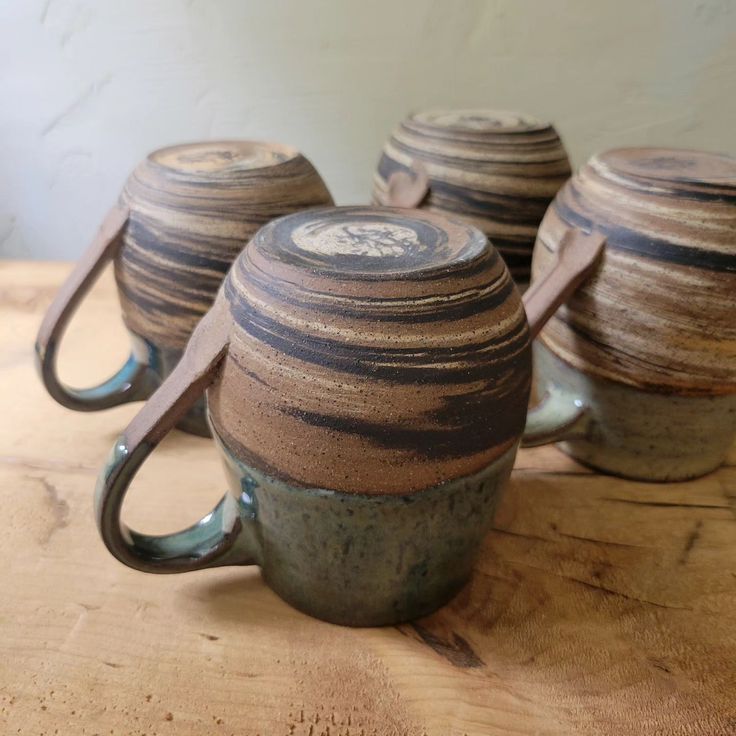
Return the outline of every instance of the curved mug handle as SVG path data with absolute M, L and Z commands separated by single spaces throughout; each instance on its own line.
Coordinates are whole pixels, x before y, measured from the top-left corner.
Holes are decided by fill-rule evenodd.
M 217 566 L 254 564 L 253 510 L 249 500 L 226 494 L 213 511 L 196 524 L 180 532 L 159 536 L 142 534 L 125 526 L 120 519 L 123 502 L 131 481 L 142 464 L 165 436 L 200 397 L 217 376 L 228 347 L 230 320 L 226 307 L 215 305 L 197 326 L 179 363 L 115 442 L 106 466 L 99 476 L 95 497 L 95 512 L 99 533 L 111 554 L 129 567 L 146 572 L 167 573 L 182 572 Z
M 424 165 L 418 160 L 412 160 L 407 170 L 394 171 L 389 177 L 387 184 L 387 194 L 385 198 L 385 206 L 409 209 L 413 209 L 419 206 L 429 193 L 429 175 Z
M 120 250 L 123 235 L 129 220 L 130 212 L 128 207 L 116 203 L 106 216 L 95 238 L 59 291 L 45 315 L 37 336 L 35 347 L 37 367 L 48 393 L 61 405 L 79 411 L 93 411 L 147 398 L 158 384 L 158 379 L 145 362 L 133 353 L 117 373 L 98 386 L 85 389 L 77 389 L 67 386 L 59 379 L 56 366 L 59 344 L 69 322 L 81 301 L 95 282 L 106 265 Z
M 536 337 L 548 320 L 555 312 L 593 272 L 602 257 L 605 245 L 605 236 L 596 230 L 589 233 L 573 228 L 565 233 L 559 244 L 556 261 L 548 273 L 531 285 L 523 297 L 532 339 Z M 588 423 L 588 410 L 581 398 L 571 395 L 560 386 L 550 385 L 540 402 L 529 410 L 521 443 L 525 448 L 581 436 L 585 433 Z

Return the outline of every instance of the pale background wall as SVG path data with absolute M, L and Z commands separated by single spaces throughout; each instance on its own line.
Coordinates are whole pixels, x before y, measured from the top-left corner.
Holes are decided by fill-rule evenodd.
M 384 137 L 407 111 L 426 106 L 486 106 L 523 110 L 555 121 L 577 166 L 595 150 L 621 144 L 670 144 L 736 153 L 736 0 L 725 0 L 275 0 L 0 0 L 0 256 L 73 259 L 80 255 L 131 168 L 150 150 L 169 143 L 213 137 L 261 137 L 295 144 L 318 166 L 340 204 L 368 200 L 372 172 Z

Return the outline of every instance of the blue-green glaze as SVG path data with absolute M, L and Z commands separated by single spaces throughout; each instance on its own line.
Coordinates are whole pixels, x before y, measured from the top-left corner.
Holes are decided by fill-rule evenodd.
M 736 435 L 736 394 L 705 396 L 678 395 L 670 391 L 654 391 L 636 387 L 581 371 L 562 360 L 538 340 L 534 345 L 536 395 L 544 398 L 540 405 L 529 411 L 523 445 L 533 445 L 558 440 L 560 449 L 579 461 L 604 472 L 629 478 L 648 481 L 684 481 L 711 472 L 723 463 Z
M 131 343 L 131 352 L 124 364 L 115 374 L 96 386 L 82 389 L 69 386 L 59 381 L 56 371 L 56 357 L 58 346 L 55 339 L 50 339 L 45 346 L 37 342 L 35 346 L 37 369 L 50 395 L 62 405 L 77 411 L 98 411 L 127 403 L 147 400 L 171 373 L 183 355 L 184 350 L 159 346 L 128 329 Z M 204 437 L 210 437 L 208 422 L 206 398 L 202 395 L 176 425 L 181 430 Z
M 406 495 L 367 495 L 297 487 L 266 476 L 243 464 L 215 437 L 223 456 L 231 493 L 237 499 L 246 539 L 253 547 L 249 554 L 262 569 L 264 579 L 284 600 L 305 613 L 335 623 L 353 626 L 373 626 L 398 623 L 431 613 L 454 596 L 469 579 L 482 539 L 490 527 L 500 495 L 509 476 L 516 453 L 516 446 L 478 474 Z
M 159 536 L 145 535 L 119 524 L 119 489 L 124 489 L 156 445 L 144 443 L 132 450 L 121 434 L 98 481 L 95 503 L 98 527 L 110 552 L 126 565 L 145 572 L 172 573 L 222 566 L 258 564 L 269 587 L 295 608 L 326 621 L 349 626 L 374 626 L 395 624 L 429 614 L 451 599 L 470 578 L 483 537 L 490 527 L 503 489 L 511 472 L 517 448 L 513 447 L 479 473 L 409 494 L 368 495 L 295 486 L 267 476 L 241 463 L 217 437 L 230 487 L 216 508 L 198 523 L 180 532 Z

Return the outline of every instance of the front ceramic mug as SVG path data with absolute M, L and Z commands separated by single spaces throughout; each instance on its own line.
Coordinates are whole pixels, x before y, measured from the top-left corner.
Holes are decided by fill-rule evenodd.
M 96 507 L 99 529 L 110 552 L 127 565 L 147 572 L 176 572 L 230 564 L 259 564 L 270 587 L 297 608 L 329 621 L 353 625 L 389 624 L 429 613 L 450 598 L 468 578 L 483 535 L 489 528 L 501 489 L 509 476 L 525 420 L 531 375 L 530 331 L 521 298 L 501 258 L 477 228 L 430 213 L 370 208 L 334 208 L 289 215 L 263 227 L 233 265 L 213 307 L 195 331 L 180 363 L 119 439 L 98 486 Z M 120 510 L 129 482 L 153 448 L 206 389 L 212 430 L 225 462 L 231 489 L 214 512 L 187 531 L 162 537 L 144 536 L 121 525 Z
M 153 152 L 131 173 L 118 203 L 107 216 L 97 237 L 51 305 L 37 338 L 38 366 L 48 392 L 60 404 L 79 411 L 92 411 L 147 398 L 176 365 L 196 324 L 212 304 L 224 276 L 245 243 L 265 221 L 303 208 L 333 203 L 329 193 L 313 165 L 296 150 L 286 145 L 248 141 L 219 141 L 174 146 Z M 82 390 L 68 387 L 59 380 L 56 369 L 57 350 L 66 325 L 86 292 L 109 260 L 113 259 L 123 317 L 132 339 L 131 356 L 119 372 L 100 386 Z M 208 434 L 204 402 L 200 401 L 180 420 L 180 428 L 198 434 Z
M 554 262 L 561 237 L 572 226 L 596 228 L 606 236 L 607 250 L 594 275 L 548 323 L 535 346 L 536 393 L 547 398 L 529 415 L 525 444 L 561 439 L 563 449 L 581 461 L 608 472 L 644 480 L 682 480 L 704 474 L 722 464 L 736 434 L 736 159 L 694 151 L 643 148 L 612 150 L 593 158 L 561 191 L 541 224 L 534 257 L 534 277 L 542 277 Z

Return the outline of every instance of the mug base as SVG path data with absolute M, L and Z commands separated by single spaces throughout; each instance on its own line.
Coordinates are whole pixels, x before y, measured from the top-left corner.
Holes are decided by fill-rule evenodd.
M 423 606 L 414 608 L 402 614 L 389 609 L 383 613 L 372 612 L 368 614 L 359 610 L 346 614 L 342 612 L 336 612 L 331 606 L 321 607 L 317 609 L 310 603 L 305 604 L 301 599 L 289 597 L 289 593 L 282 590 L 276 591 L 278 595 L 283 601 L 302 613 L 311 617 L 316 618 L 331 624 L 353 628 L 374 628 L 386 626 L 393 626 L 413 621 L 430 615 L 452 601 L 468 583 L 472 575 L 472 570 L 464 579 L 449 587 L 440 595 L 436 595 L 432 600 L 423 602 Z M 270 588 L 275 589 L 274 585 L 264 573 L 263 578 Z
M 332 623 L 354 627 L 394 625 L 428 615 L 452 599 L 469 580 L 484 537 L 491 526 L 500 496 L 511 472 L 517 449 L 516 444 L 479 473 L 405 495 L 367 495 L 296 486 L 269 476 L 240 462 L 212 431 L 223 453 L 231 492 L 238 497 L 243 523 L 252 525 L 252 538 L 257 540 L 253 555 L 266 583 L 286 602 L 306 614 Z
M 736 394 L 709 396 L 687 396 L 650 391 L 583 373 L 566 363 L 538 341 L 534 346 L 536 393 L 542 396 L 550 384 L 581 401 L 589 409 L 590 417 L 582 435 L 569 438 L 556 444 L 562 451 L 583 464 L 600 471 L 628 479 L 656 482 L 687 481 L 716 470 L 724 461 L 736 436 Z

